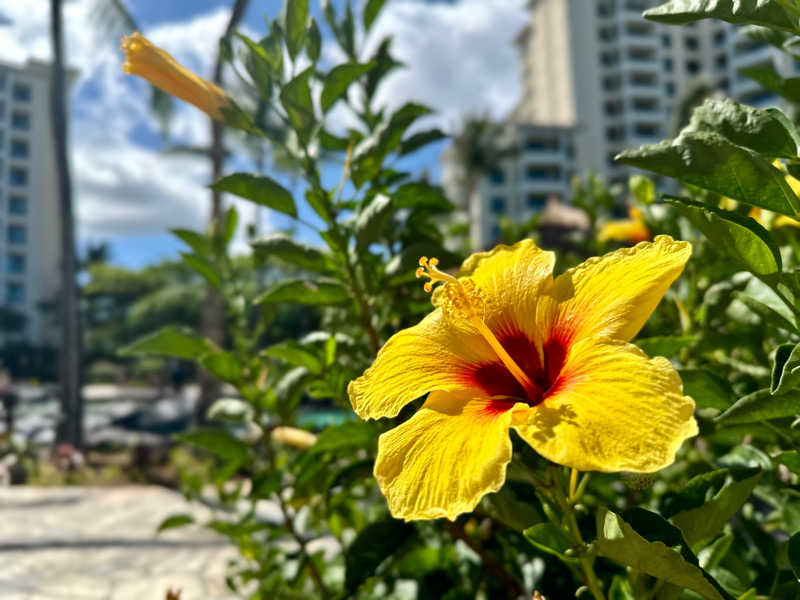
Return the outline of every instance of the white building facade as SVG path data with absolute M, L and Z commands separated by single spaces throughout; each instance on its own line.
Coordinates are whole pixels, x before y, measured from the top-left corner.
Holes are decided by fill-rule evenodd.
M 16 65 L 0 62 L 0 305 L 24 317 L 24 330 L 6 339 L 24 340 L 33 344 L 52 344 L 57 338 L 53 325 L 53 315 L 60 283 L 60 221 L 58 205 L 58 182 L 52 141 L 49 100 L 50 65 L 31 61 L 24 65 Z
M 642 12 L 661 3 L 657 0 L 530 0 L 530 20 L 516 40 L 520 52 L 523 88 L 521 102 L 508 119 L 509 139 L 522 140 L 518 157 L 503 161 L 497 172 L 488 175 L 470 200 L 471 238 L 475 248 L 486 248 L 497 240 L 497 220 L 503 215 L 515 220 L 526 218 L 527 211 L 538 204 L 519 200 L 539 191 L 564 200 L 569 198 L 571 174 L 593 169 L 612 182 L 626 182 L 633 169 L 613 162 L 618 152 L 671 137 L 677 125 L 675 111 L 681 100 L 699 86 L 718 90 L 734 98 L 759 107 L 780 106 L 780 100 L 737 72 L 742 67 L 772 65 L 785 77 L 798 73 L 795 61 L 778 50 L 738 33 L 734 26 L 717 20 L 704 20 L 681 28 L 644 20 Z M 524 138 L 544 138 L 557 130 L 558 147 L 545 152 L 529 149 Z M 447 190 L 453 165 L 447 155 L 443 158 L 443 181 Z M 543 179 L 520 177 L 521 173 L 549 174 Z

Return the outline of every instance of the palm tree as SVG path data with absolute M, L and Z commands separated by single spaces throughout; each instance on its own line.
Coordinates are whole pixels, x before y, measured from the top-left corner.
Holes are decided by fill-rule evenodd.
M 82 446 L 82 414 L 83 410 L 79 377 L 80 351 L 78 324 L 78 305 L 76 283 L 76 260 L 71 182 L 67 146 L 67 125 L 65 75 L 63 45 L 62 0 L 51 0 L 51 40 L 53 55 L 50 97 L 52 132 L 57 167 L 61 229 L 61 316 L 60 321 L 61 333 L 59 361 L 62 420 L 57 433 L 59 441 L 69 442 L 76 447 Z

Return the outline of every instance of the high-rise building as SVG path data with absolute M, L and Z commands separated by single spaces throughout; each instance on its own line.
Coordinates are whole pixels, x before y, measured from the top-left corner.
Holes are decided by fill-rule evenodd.
M 57 339 L 53 324 L 53 313 L 60 284 L 60 224 L 58 197 L 58 181 L 52 142 L 49 97 L 51 65 L 30 60 L 25 66 L 0 62 L 0 307 L 11 310 L 7 314 L 21 316 L 25 326 L 21 332 L 12 334 L 0 332 L 0 340 L 24 340 L 36 345 L 52 343 Z
M 661 3 L 657 0 L 530 0 L 530 20 L 516 40 L 521 56 L 523 94 L 520 103 L 507 120 L 508 140 L 516 142 L 518 150 L 484 178 L 468 201 L 473 245 L 479 249 L 496 242 L 500 216 L 522 221 L 543 204 L 535 198 L 539 193 L 565 200 L 569 195 L 571 175 L 593 169 L 612 182 L 624 182 L 634 170 L 613 160 L 620 151 L 669 138 L 674 133 L 681 101 L 700 87 L 718 90 L 734 98 L 759 107 L 781 105 L 778 98 L 738 72 L 743 67 L 772 65 L 785 76 L 796 72 L 798 63 L 777 49 L 739 33 L 733 25 L 717 20 L 704 20 L 682 27 L 664 25 L 643 19 L 642 12 Z M 453 158 L 446 153 L 443 159 L 443 181 L 446 188 L 453 179 Z

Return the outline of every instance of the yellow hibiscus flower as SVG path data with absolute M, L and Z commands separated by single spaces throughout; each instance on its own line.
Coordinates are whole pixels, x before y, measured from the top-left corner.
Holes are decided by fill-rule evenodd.
M 409 420 L 380 436 L 374 474 L 394 516 L 408 520 L 456 516 L 472 510 L 484 495 L 501 489 L 512 453 L 509 429 L 513 427 L 528 444 L 549 460 L 578 470 L 652 472 L 671 464 L 682 441 L 697 434 L 693 399 L 683 395 L 680 377 L 665 357 L 649 358 L 629 341 L 636 335 L 690 257 L 691 245 L 660 235 L 654 241 L 595 257 L 553 279 L 554 254 L 540 249 L 530 240 L 472 255 L 464 262 L 457 278 L 437 269 L 437 260 L 422 258 L 417 274 L 431 279 L 424 286 L 430 292 L 434 282 L 443 282 L 433 293 L 434 310 L 417 325 L 391 336 L 370 368 L 347 387 L 354 411 L 362 418 L 394 417 L 409 402 L 428 393 L 425 403 Z
M 126 62 L 121 66 L 125 73 L 141 76 L 154 86 L 169 94 L 192 104 L 216 120 L 223 121 L 222 109 L 231 105 L 230 100 L 223 90 L 213 83 L 196 75 L 182 66 L 168 53 L 151 42 L 138 31 L 122 39 L 121 49 L 125 52 Z
M 629 219 L 609 221 L 602 226 L 597 236 L 598 241 L 602 242 L 611 240 L 623 242 L 635 243 L 649 240 L 651 234 L 644 221 L 641 211 L 637 208 L 629 208 Z

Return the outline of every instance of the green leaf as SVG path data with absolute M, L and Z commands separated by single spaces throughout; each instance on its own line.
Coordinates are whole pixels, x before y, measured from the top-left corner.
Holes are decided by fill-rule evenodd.
M 794 158 L 797 154 L 796 134 L 794 126 L 788 118 L 776 109 L 761 110 L 727 99 L 707 99 L 707 100 L 694 110 L 689 125 L 681 132 L 704 131 L 719 134 L 735 144 L 772 158 L 777 157 Z
M 212 429 L 200 429 L 177 435 L 176 437 L 179 441 L 188 443 L 234 463 L 241 464 L 246 461 L 248 454 L 248 447 L 242 442 L 224 430 Z
M 190 247 L 197 255 L 205 257 L 212 253 L 211 240 L 206 236 L 194 231 L 183 229 L 171 229 L 170 231 Z
M 387 0 L 368 0 L 363 10 L 363 21 L 364 29 L 368 31 L 371 27 L 375 19 Z
M 692 336 L 658 336 L 660 337 L 641 338 L 637 339 L 635 343 L 649 356 L 661 356 L 670 357 L 674 356 L 684 347 L 696 341 L 696 338 Z
M 322 41 L 321 34 L 315 19 L 313 17 L 309 17 L 306 39 L 306 51 L 310 60 L 314 63 L 319 59 Z
M 800 345 L 792 344 L 782 344 L 776 351 L 771 378 L 771 385 L 770 389 L 772 394 L 778 393 L 800 385 Z
M 285 0 L 282 15 L 282 28 L 284 33 L 286 45 L 290 56 L 293 60 L 297 55 L 302 47 L 306 29 L 306 24 L 308 16 L 308 0 Z
M 724 559 L 731 547 L 735 536 L 731 533 L 720 536 L 710 544 L 698 552 L 698 559 L 701 567 L 707 570 L 713 569 Z
M 632 175 L 629 179 L 629 187 L 634 196 L 639 204 L 646 205 L 652 204 L 655 200 L 655 185 L 651 179 L 642 175 Z
M 779 249 L 767 231 L 753 219 L 734 212 L 721 209 L 683 198 L 665 197 L 665 200 L 678 207 L 686 213 L 723 255 L 729 255 L 756 275 L 768 275 L 781 271 L 782 263 Z
M 313 64 L 296 76 L 282 88 L 279 96 L 281 103 L 285 109 L 290 123 L 303 143 L 308 143 L 315 121 L 314 111 L 309 80 L 314 71 Z
M 387 74 L 396 68 L 404 65 L 392 57 L 390 52 L 391 38 L 386 36 L 381 43 L 372 59 L 376 63 L 376 67 L 368 73 L 365 88 L 367 94 L 367 98 L 370 99 L 374 96 L 378 86 Z
M 717 133 L 705 131 L 681 133 L 676 139 L 623 152 L 615 158 L 621 163 L 675 178 L 679 180 L 749 204 L 791 216 L 795 216 L 798 203 L 797 197 L 786 182 L 783 173 L 773 166 L 769 159 L 752 150 L 736 145 Z
M 323 113 L 326 113 L 337 100 L 344 96 L 349 86 L 361 76 L 375 66 L 375 63 L 345 63 L 336 66 L 328 73 L 325 79 L 321 96 L 321 106 Z
M 452 208 L 452 204 L 447 200 L 441 187 L 437 186 L 433 186 L 424 182 L 411 182 L 399 186 L 392 195 L 393 204 L 397 209 L 408 208 L 422 208 L 440 211 L 448 210 Z
M 700 505 L 674 514 L 670 520 L 681 529 L 687 542 L 693 547 L 697 542 L 706 540 L 718 534 L 749 497 L 761 477 L 761 469 L 751 469 L 731 468 L 693 478 L 687 485 L 682 494 L 686 494 L 688 488 L 692 488 L 691 495 L 698 495 L 702 490 L 704 502 Z M 711 493 L 721 482 L 721 486 L 713 496 L 709 497 Z M 701 483 L 694 483 L 700 477 Z
M 796 104 L 800 103 L 800 77 L 784 78 L 775 68 L 772 62 L 765 65 L 754 66 L 739 69 L 737 74 L 751 79 L 757 82 L 763 87 L 772 91 Z
M 676 25 L 684 25 L 701 19 L 716 18 L 735 24 L 744 25 L 750 24 L 779 29 L 799 34 L 798 18 L 776 1 L 749 0 L 744 2 L 737 0 L 673 0 L 644 12 L 644 17 L 657 22 Z
M 297 214 L 294 201 L 289 191 L 269 177 L 245 173 L 235 173 L 224 177 L 214 183 L 210 187 L 215 190 L 236 195 L 260 205 L 265 206 L 292 216 L 296 218 Z
M 771 459 L 777 463 L 782 464 L 795 474 L 800 476 L 800 452 L 792 450 L 794 451 L 783 451 Z
M 628 578 L 616 575 L 613 578 L 608 594 L 608 600 L 636 600 L 631 582 Z
M 281 43 L 280 30 L 273 30 L 271 33 L 259 41 L 259 45 L 263 51 L 260 55 L 267 61 L 272 77 L 276 80 L 280 80 L 283 73 L 283 47 Z
M 190 267 L 207 281 L 214 288 L 219 289 L 220 285 L 220 280 L 219 276 L 211 262 L 204 258 L 195 254 L 181 253 L 182 260 Z
M 120 355 L 125 356 L 140 354 L 155 354 L 191 360 L 195 360 L 213 348 L 213 344 L 209 341 L 188 330 L 167 326 L 156 332 L 138 339 L 119 351 Z
M 243 62 L 247 71 L 260 94 L 266 99 L 271 98 L 272 82 L 271 76 L 272 68 L 272 60 L 267 56 L 267 52 L 261 44 L 255 42 L 245 35 L 237 32 L 236 35 L 246 44 L 246 49 L 242 50 L 243 58 Z
M 575 556 L 571 557 L 564 553 L 573 547 L 569 539 L 563 530 L 552 523 L 551 522 L 537 524 L 524 530 L 524 535 L 532 545 L 542 551 L 553 555 L 566 562 L 578 560 Z
M 751 423 L 760 421 L 794 416 L 800 414 L 800 390 L 792 389 L 780 394 L 772 394 L 770 389 L 766 388 L 754 392 L 739 399 L 737 402 L 714 420 L 721 425 L 729 425 L 745 423 Z
M 409 154 L 433 142 L 447 138 L 448 136 L 438 128 L 434 128 L 416 133 L 402 140 L 398 154 L 402 156 Z
M 241 367 L 236 359 L 231 353 L 224 351 L 215 351 L 206 354 L 200 357 L 198 362 L 208 371 L 223 381 L 234 384 L 239 382 L 241 375 Z
M 314 281 L 293 279 L 287 279 L 276 284 L 256 298 L 256 304 L 287 302 L 310 305 L 327 304 L 336 304 L 348 301 L 350 297 L 348 289 L 336 280 L 318 280 Z
M 306 270 L 322 274 L 329 273 L 332 267 L 330 258 L 318 249 L 309 245 L 298 242 L 287 235 L 282 233 L 273 233 L 262 237 L 250 243 L 258 254 L 265 256 L 274 256 L 288 263 Z
M 713 578 L 700 567 L 697 559 L 691 552 L 681 534 L 680 530 L 656 514 L 642 509 L 632 509 L 626 512 L 626 519 L 602 507 L 597 514 L 597 527 L 598 533 L 595 545 L 600 555 L 672 584 L 691 590 L 710 600 L 732 600 L 731 596 L 725 592 Z M 679 552 L 671 547 L 681 547 Z
M 345 551 L 345 589 L 352 594 L 370 577 L 376 574 L 378 568 L 384 560 L 393 554 L 408 540 L 416 533 L 413 524 L 388 518 L 387 519 L 371 523 L 361 530 L 355 539 Z
M 796 578 L 800 579 L 800 532 L 796 532 L 790 537 L 788 544 L 788 550 L 787 554 L 791 568 L 794 573 Z
M 317 355 L 310 349 L 295 341 L 287 340 L 266 348 L 261 352 L 262 356 L 277 358 L 285 361 L 293 366 L 298 366 L 305 367 L 310 373 L 319 374 L 322 370 L 322 365 Z
M 392 203 L 389 197 L 382 194 L 377 194 L 370 202 L 357 216 L 355 226 L 356 242 L 356 246 L 359 251 L 366 249 L 370 244 L 376 240 L 386 220 L 392 209 Z
M 694 399 L 699 408 L 714 408 L 723 411 L 732 405 L 734 398 L 734 393 L 729 383 L 721 377 L 709 371 L 701 369 L 680 369 L 680 375 L 684 385 L 684 393 Z
M 776 304 L 768 304 L 756 299 L 745 293 L 741 292 L 734 292 L 732 296 L 747 306 L 750 310 L 761 318 L 764 322 L 772 324 L 779 328 L 792 332 L 798 330 L 793 317 L 788 318 L 780 312 L 782 311 L 776 310 Z
M 376 445 L 378 433 L 373 424 L 361 421 L 356 422 L 347 422 L 340 425 L 329 427 L 322 431 L 318 436 L 315 444 L 308 449 L 309 452 L 316 453 L 335 451 L 348 448 L 367 448 Z
M 222 238 L 226 247 L 232 240 L 239 222 L 239 216 L 235 206 L 231 206 L 225 213 L 222 231 Z
M 167 516 L 162 522 L 161 522 L 157 529 L 157 533 L 161 533 L 161 532 L 169 529 L 181 527 L 195 522 L 194 516 L 184 513 Z

